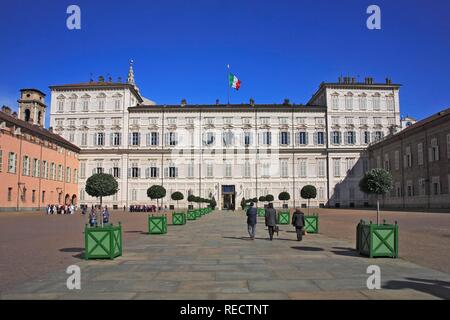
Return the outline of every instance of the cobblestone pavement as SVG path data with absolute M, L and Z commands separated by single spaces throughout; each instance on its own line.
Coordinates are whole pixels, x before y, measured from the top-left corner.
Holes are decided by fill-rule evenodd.
M 1 299 L 450 299 L 450 274 L 420 266 L 402 259 L 370 259 L 358 256 L 354 250 L 354 244 L 346 240 L 337 240 L 322 234 L 306 236 L 302 242 L 297 242 L 292 226 L 280 226 L 280 232 L 271 243 L 268 239 L 263 223 L 258 223 L 256 240 L 251 241 L 246 234 L 245 218 L 241 212 L 232 213 L 216 211 L 196 221 L 190 221 L 184 226 L 169 226 L 167 235 L 150 235 L 143 233 L 147 225 L 142 225 L 134 238 L 125 238 L 123 256 L 112 260 L 95 260 L 85 261 L 80 257 L 75 261 L 81 268 L 81 290 L 68 290 L 66 286 L 67 276 L 64 271 L 54 272 L 2 292 Z M 382 290 L 368 290 L 366 286 L 366 268 L 374 263 L 381 268 Z

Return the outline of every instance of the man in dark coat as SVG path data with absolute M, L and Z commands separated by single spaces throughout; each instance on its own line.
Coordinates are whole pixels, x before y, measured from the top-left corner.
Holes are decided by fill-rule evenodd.
M 276 211 L 273 207 L 273 204 L 271 203 L 270 202 L 265 210 L 265 221 L 267 228 L 268 226 L 269 236 L 271 241 L 273 240 L 273 236 L 277 223 L 276 215 Z
M 255 238 L 256 229 L 257 219 L 257 212 L 256 208 L 252 207 L 254 206 L 254 202 L 250 203 L 250 207 L 248 208 L 246 213 L 247 217 L 248 232 L 250 236 L 250 237 L 253 241 Z
M 305 224 L 304 215 L 299 208 L 297 208 L 292 217 L 292 225 L 296 228 L 297 240 L 302 242 L 303 228 Z

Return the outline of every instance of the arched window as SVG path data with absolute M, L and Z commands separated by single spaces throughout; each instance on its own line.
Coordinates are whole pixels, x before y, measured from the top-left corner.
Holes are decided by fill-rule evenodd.
M 29 109 L 26 109 L 24 115 L 24 119 L 27 123 L 30 119 L 30 117 L 31 113 Z

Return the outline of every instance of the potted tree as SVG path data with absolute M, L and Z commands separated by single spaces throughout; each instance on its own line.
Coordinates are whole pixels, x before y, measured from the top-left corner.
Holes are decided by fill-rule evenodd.
M 192 194 L 188 195 L 187 199 L 190 204 L 189 207 L 193 209 L 189 209 L 187 213 L 187 220 L 196 220 L 197 216 L 196 214 L 196 210 L 194 209 L 192 203 L 196 201 L 194 201 L 196 197 Z
M 120 222 L 117 227 L 110 223 L 104 227 L 102 222 L 102 227 L 89 227 L 86 224 L 84 233 L 85 237 L 85 258 L 89 259 L 106 258 L 113 259 L 118 256 L 122 255 L 122 230 Z M 100 209 L 102 206 L 102 197 L 114 195 L 118 190 L 118 184 L 116 180 L 112 175 L 100 173 L 93 175 L 87 179 L 85 190 L 90 196 L 100 198 Z M 101 221 L 103 222 L 102 216 Z
M 290 222 L 290 214 L 289 210 L 282 210 L 284 211 L 280 211 L 278 215 L 278 223 L 281 224 L 289 224 Z M 281 201 L 283 201 L 283 208 L 287 208 L 287 206 L 285 202 L 289 200 L 290 199 L 290 195 L 288 192 L 284 191 L 278 195 L 278 199 Z
M 166 215 L 160 216 L 149 215 L 148 220 L 148 226 L 149 234 L 163 234 L 167 233 L 167 219 Z M 166 197 L 166 189 L 162 186 L 158 185 L 154 185 L 147 189 L 147 196 L 152 200 L 156 199 L 158 208 L 159 213 L 159 199 Z
M 290 194 L 288 192 L 284 191 L 282 192 L 278 195 L 278 199 L 281 201 L 283 201 L 283 208 L 287 208 L 286 204 L 287 203 L 285 202 L 290 200 Z
M 380 225 L 380 210 L 379 199 L 392 189 L 392 175 L 387 171 L 380 168 L 376 168 L 365 173 L 359 184 L 361 191 L 367 194 L 371 194 L 376 195 L 377 201 L 377 220 L 376 224 L 370 223 L 368 224 L 361 220 L 357 227 L 357 241 L 356 245 L 358 253 L 371 257 L 398 257 L 398 225 L 396 221 L 394 225 L 384 223 Z
M 179 201 L 184 199 L 184 196 L 181 192 L 177 191 L 171 194 L 171 199 L 177 202 L 177 211 L 179 212 L 173 212 L 172 215 L 172 224 L 175 225 L 182 225 L 186 224 L 186 216 L 184 212 L 180 212 L 179 209 Z
M 301 190 L 301 196 L 303 199 L 307 199 L 308 203 L 307 206 L 308 210 L 308 214 L 305 217 L 305 231 L 309 233 L 318 233 L 319 229 L 319 220 L 318 215 L 310 215 L 310 199 L 315 199 L 317 195 L 317 191 L 315 187 L 311 185 L 305 185 Z

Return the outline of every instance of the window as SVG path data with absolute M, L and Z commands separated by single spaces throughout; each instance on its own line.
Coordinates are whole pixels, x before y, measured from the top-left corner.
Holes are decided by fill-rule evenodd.
M 115 111 L 120 111 L 121 107 L 121 100 L 117 99 L 114 101 L 114 105 Z
M 147 146 L 158 146 L 159 144 L 159 133 L 157 132 L 149 132 L 151 133 L 147 133 L 146 138 L 146 142 Z
M 78 170 L 76 169 L 74 169 L 73 174 L 73 181 L 74 183 L 78 183 Z
M 318 145 L 324 145 L 325 143 L 324 139 L 325 135 L 324 132 L 316 132 L 314 136 L 315 140 L 315 144 Z
M 368 131 L 363 131 L 362 135 L 362 139 L 361 139 L 363 142 L 363 144 L 369 144 L 370 142 L 370 132 Z
M 266 117 L 261 117 L 260 119 L 260 123 L 263 125 L 269 125 L 270 123 L 270 118 Z
M 386 98 L 387 110 L 390 111 L 394 111 L 394 97 L 392 96 L 387 96 Z
M 339 125 L 340 121 L 339 123 L 339 117 L 332 117 L 331 120 L 333 126 Z
M 322 117 L 318 118 L 315 118 L 316 127 L 317 126 L 323 126 L 325 123 L 325 119 Z
M 243 117 L 242 120 L 242 124 L 247 125 L 249 125 L 251 121 L 251 118 L 247 117 Z
M 73 98 L 70 102 L 70 110 L 71 112 L 75 112 L 76 110 L 76 100 L 73 100 Z
M 340 177 L 341 175 L 340 170 L 341 172 L 340 167 L 340 159 L 338 158 L 334 159 L 333 159 L 334 175 L 334 177 Z
M 114 178 L 120 178 L 120 167 L 118 167 L 118 163 L 117 165 L 116 163 L 112 169 L 112 174 Z
M 426 186 L 426 182 L 425 182 L 426 180 L 422 178 L 421 177 L 418 181 L 419 187 L 419 195 L 423 196 L 426 195 L 426 189 L 425 191 Z
M 132 189 L 131 192 L 131 199 L 132 201 L 136 201 L 137 199 L 137 191 L 136 189 Z
M 271 145 L 271 133 L 270 131 L 260 132 L 260 144 L 265 145 Z
M 213 177 L 213 164 L 211 163 L 207 163 L 206 172 L 206 176 L 210 178 Z
M 359 106 L 360 110 L 366 110 L 367 108 L 367 99 L 365 95 L 361 95 L 360 97 L 359 95 Z
M 71 181 L 71 168 L 67 167 L 66 170 L 66 183 L 70 183 Z
M 81 135 L 81 144 L 82 146 L 86 146 L 87 144 L 87 134 L 86 132 L 82 132 Z
M 29 176 L 30 174 L 30 158 L 27 156 L 23 156 L 23 160 L 22 165 L 23 166 L 22 171 L 22 175 L 25 176 Z
M 346 143 L 350 145 L 354 145 L 356 142 L 356 133 L 353 131 L 350 131 L 346 132 Z
M 62 165 L 58 165 L 58 169 L 57 178 L 58 181 L 63 181 L 63 169 Z
M 345 106 L 346 110 L 352 110 L 353 108 L 353 95 L 350 93 L 345 96 Z
M 332 95 L 331 99 L 332 109 L 334 110 L 338 110 L 339 106 L 339 98 L 337 94 L 333 94 L 335 95 Z
M 399 150 L 396 150 L 394 154 L 395 170 L 399 170 L 400 164 L 400 155 Z
M 166 145 L 172 146 L 176 146 L 177 144 L 177 133 L 175 132 L 170 132 L 166 133 Z
M 304 125 L 306 120 L 306 118 L 302 117 L 298 117 L 296 118 L 297 124 L 302 125 Z
M 447 134 L 447 156 L 450 160 L 450 134 Z M 449 185 L 449 191 L 450 189 L 450 183 Z
M 246 146 L 250 146 L 252 143 L 252 133 L 250 132 L 244 132 L 244 145 Z
M 166 171 L 168 168 L 168 177 L 170 178 L 174 178 L 178 177 L 178 168 L 177 168 L 173 165 L 172 165 L 167 168 L 166 167 Z
M 204 120 L 206 125 L 212 125 L 210 126 L 214 125 L 214 118 L 209 117 L 205 117 Z
M 15 153 L 11 152 L 10 152 L 8 156 L 8 173 L 16 173 L 17 161 L 17 155 Z
M 317 176 L 320 177 L 325 177 L 325 159 L 318 159 L 317 162 Z
M 212 132 L 208 132 L 204 134 L 204 144 L 210 146 L 208 145 L 213 145 L 215 141 L 215 134 Z
M 341 143 L 341 132 L 337 131 L 334 131 L 331 133 L 332 137 L 332 144 L 336 145 L 340 145 Z
M 104 146 L 104 133 L 102 132 L 100 132 L 95 134 L 96 136 L 96 141 L 95 141 L 97 146 Z
M 223 132 L 223 143 L 225 146 L 229 146 L 234 144 L 234 135 L 232 131 L 227 131 Z
M 174 117 L 170 117 L 166 119 L 168 120 L 167 121 L 168 125 L 176 125 L 176 118 Z
M 120 146 L 121 144 L 121 133 L 119 132 L 115 132 L 111 133 L 111 145 L 114 146 Z
M 373 134 L 373 140 L 374 142 L 378 142 L 382 140 L 384 137 L 384 133 L 381 131 L 375 131 Z
M 140 168 L 138 167 L 138 163 L 134 162 L 131 165 L 131 178 L 134 178 L 135 179 L 140 177 Z
M 83 112 L 88 112 L 89 106 L 89 101 L 87 100 L 83 100 L 82 104 L 82 108 Z
M 384 169 L 388 171 L 390 171 L 390 167 L 389 154 L 385 154 L 384 157 Z
M 188 165 L 187 176 L 191 178 L 194 177 L 194 162 L 192 159 L 190 163 L 188 163 Z
M 231 177 L 232 175 L 232 164 L 230 162 L 226 162 L 225 165 L 225 169 L 224 176 L 227 177 Z
M 233 124 L 232 123 L 232 119 L 234 118 L 230 117 L 224 117 L 223 120 L 224 124 L 229 125 Z
M 72 132 L 71 131 L 68 135 L 68 141 L 72 143 L 74 142 L 75 138 L 75 134 Z
M 35 177 L 39 177 L 40 175 L 40 161 L 37 159 L 33 159 L 32 176 Z
M 103 99 L 99 99 L 98 111 L 101 112 L 105 111 L 104 110 L 105 104 L 105 100 Z
M 48 173 L 49 175 L 48 168 L 48 161 L 43 160 L 45 161 L 43 161 L 42 170 L 42 177 L 46 179 L 48 179 Z
M 289 175 L 288 164 L 288 160 L 286 159 L 282 159 L 280 164 L 281 166 L 281 168 L 280 173 L 281 177 L 287 178 Z
M 375 111 L 379 111 L 380 109 L 380 98 L 379 94 L 373 96 L 373 110 Z
M 10 186 L 8 189 L 8 193 L 7 197 L 8 201 L 12 201 L 12 189 Z
M 280 117 L 279 119 L 279 123 L 280 125 L 284 125 L 288 124 L 288 118 L 286 117 Z
M 308 143 L 308 133 L 306 132 L 299 132 L 298 135 L 298 144 L 301 145 L 307 145 Z
M 248 160 L 246 160 L 244 164 L 244 177 L 248 177 L 247 178 L 251 176 L 251 168 L 250 161 Z
M 132 132 L 131 137 L 131 145 L 134 146 L 139 146 L 140 144 L 140 133 L 138 132 Z
M 290 136 L 289 132 L 285 131 L 281 131 L 283 132 L 280 132 L 280 145 L 289 145 L 290 143 Z
M 439 159 L 439 149 L 438 142 L 436 138 L 432 138 L 434 139 L 431 139 L 431 145 L 429 149 L 429 161 L 431 162 L 440 160 Z
M 365 117 L 361 117 L 360 119 L 359 117 L 360 125 L 363 126 L 367 125 L 367 118 Z
M 64 100 L 60 99 L 58 102 L 58 107 L 57 111 L 59 112 L 63 112 L 64 110 Z
M 85 162 L 81 162 L 80 165 L 80 178 L 84 179 L 86 176 L 86 164 Z
M 418 165 L 422 165 L 424 164 L 423 159 L 424 161 L 423 156 L 423 143 L 419 143 L 417 146 L 418 154 L 417 163 Z
M 307 176 L 307 159 L 299 159 L 299 176 L 302 178 L 306 178 Z
M 42 198 L 41 202 L 44 203 L 45 203 L 45 191 L 42 191 L 42 196 L 41 200 Z
M 266 161 L 265 161 L 261 163 L 261 177 L 265 177 L 266 178 L 270 177 L 270 162 Z
M 353 176 L 354 172 L 354 168 L 355 160 L 354 158 L 346 158 L 346 167 L 347 165 L 346 172 L 347 176 Z
M 52 162 L 50 166 L 50 179 L 52 180 L 56 180 L 56 164 Z

